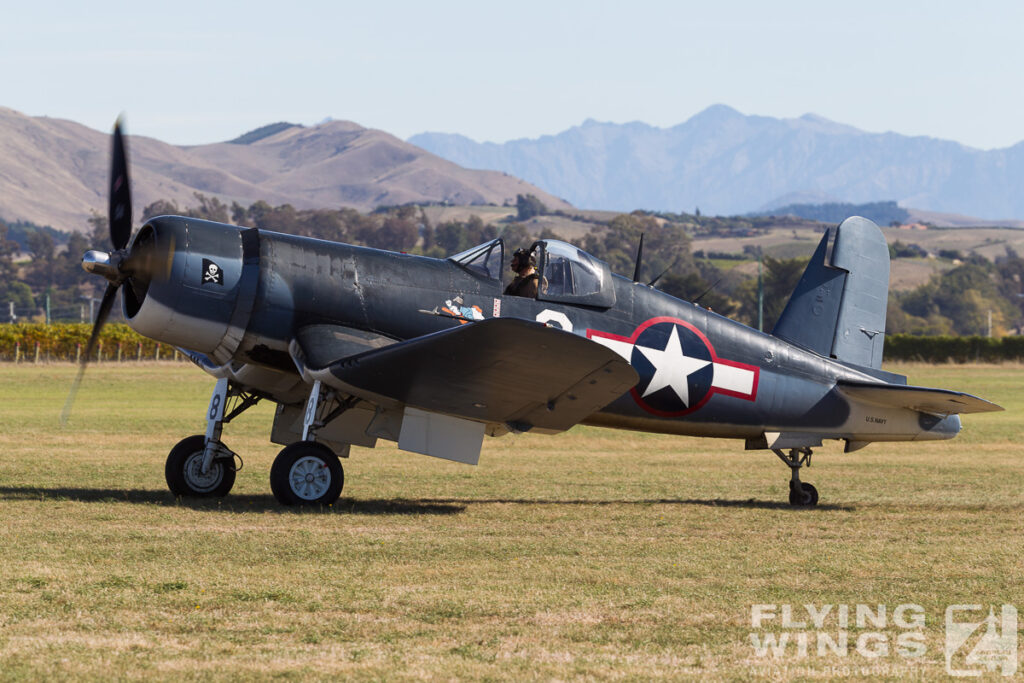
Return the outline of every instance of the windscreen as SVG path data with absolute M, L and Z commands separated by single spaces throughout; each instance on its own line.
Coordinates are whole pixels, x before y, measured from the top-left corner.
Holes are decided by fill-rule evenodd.
M 500 279 L 503 265 L 503 243 L 501 239 L 496 239 L 487 243 L 479 245 L 449 257 L 449 260 L 454 261 L 470 272 L 485 277 L 493 279 Z

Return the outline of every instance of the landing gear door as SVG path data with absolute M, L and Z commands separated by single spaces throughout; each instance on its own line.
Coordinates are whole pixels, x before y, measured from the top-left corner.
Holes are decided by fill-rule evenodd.
M 541 278 L 538 299 L 548 301 L 607 308 L 614 306 L 616 302 L 615 290 L 610 267 L 606 264 L 574 246 L 557 240 L 542 240 L 535 245 Z

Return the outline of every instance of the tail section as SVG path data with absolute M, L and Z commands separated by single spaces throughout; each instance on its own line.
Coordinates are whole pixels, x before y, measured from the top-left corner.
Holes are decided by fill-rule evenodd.
M 889 255 L 887 243 L 879 228 L 872 221 L 859 217 L 850 217 L 823 237 L 772 333 L 777 337 L 822 355 L 850 363 L 876 369 L 881 367 L 884 340 L 889 278 Z

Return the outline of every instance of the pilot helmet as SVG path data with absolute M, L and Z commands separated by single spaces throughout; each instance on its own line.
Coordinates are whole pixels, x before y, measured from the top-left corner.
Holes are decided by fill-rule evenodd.
M 521 269 L 524 264 L 528 262 L 530 266 L 536 267 L 536 257 L 533 252 L 524 248 L 518 248 L 513 255 L 513 261 L 518 261 Z

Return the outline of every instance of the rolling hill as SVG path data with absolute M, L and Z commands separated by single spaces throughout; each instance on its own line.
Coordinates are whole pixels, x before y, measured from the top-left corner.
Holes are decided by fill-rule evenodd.
M 298 208 L 335 208 L 347 205 L 361 210 L 411 202 L 443 202 L 457 205 L 514 203 L 517 194 L 534 193 L 551 208 L 570 208 L 567 203 L 503 172 L 467 170 L 386 133 L 343 121 L 334 121 L 311 127 L 274 124 L 229 142 L 187 147 L 173 146 L 151 138 L 131 137 L 129 141 L 135 211 L 158 199 L 174 200 L 182 207 L 195 204 L 194 191 L 216 196 L 227 203 L 234 201 L 247 205 L 261 198 L 275 205 L 289 203 Z M 64 230 L 84 230 L 91 209 L 105 214 L 110 136 L 71 121 L 45 117 L 32 117 L 0 107 L 0 218 L 9 221 L 23 220 Z

